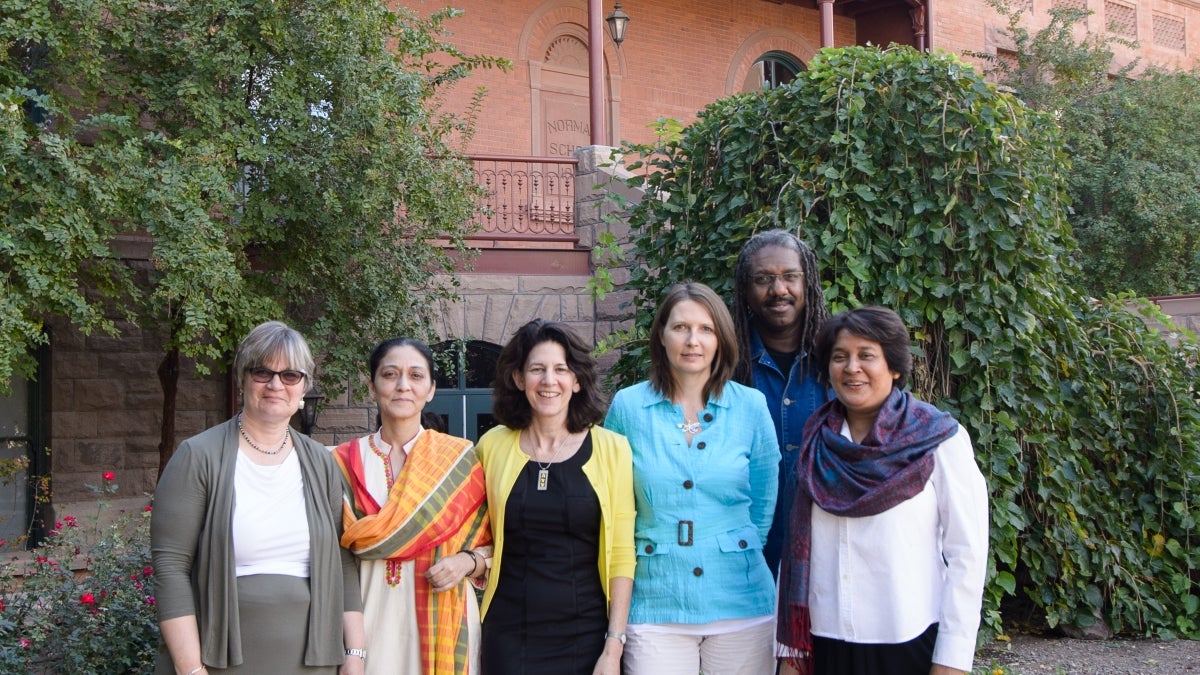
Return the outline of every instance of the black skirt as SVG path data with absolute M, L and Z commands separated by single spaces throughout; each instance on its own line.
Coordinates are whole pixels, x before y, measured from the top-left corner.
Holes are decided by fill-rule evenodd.
M 894 644 L 864 644 L 813 636 L 813 675 L 877 675 L 883 673 L 890 675 L 928 675 L 932 665 L 932 657 L 939 624 L 933 623 L 920 636 L 904 643 Z

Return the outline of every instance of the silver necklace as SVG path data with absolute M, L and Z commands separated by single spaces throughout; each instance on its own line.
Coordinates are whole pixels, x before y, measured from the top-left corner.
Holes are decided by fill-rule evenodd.
M 677 426 L 684 434 L 693 435 L 701 431 L 702 427 L 699 420 L 689 422 L 685 416 L 684 422 L 677 425 Z
M 554 449 L 553 454 L 549 462 L 544 464 L 530 453 L 530 457 L 537 465 L 539 469 L 537 478 L 536 487 L 537 491 L 545 491 L 548 489 L 549 471 L 550 466 L 557 461 L 567 440 L 571 439 L 569 434 L 558 442 Z M 536 450 L 536 445 L 533 440 L 531 435 L 530 439 L 530 443 Z
M 254 442 L 245 430 L 242 421 L 242 416 L 239 412 L 237 423 L 238 429 L 243 439 L 255 450 L 263 454 L 273 456 L 279 454 L 286 446 L 290 438 L 290 427 L 285 427 L 285 434 L 279 448 L 273 451 L 264 449 Z

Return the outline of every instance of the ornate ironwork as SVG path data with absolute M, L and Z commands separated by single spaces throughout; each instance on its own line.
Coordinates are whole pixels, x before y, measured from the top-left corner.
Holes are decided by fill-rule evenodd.
M 476 181 L 487 190 L 481 217 L 483 228 L 482 235 L 522 235 L 534 238 L 541 236 L 561 237 L 574 235 L 575 217 L 575 169 L 578 162 L 575 158 L 491 155 L 472 155 Z

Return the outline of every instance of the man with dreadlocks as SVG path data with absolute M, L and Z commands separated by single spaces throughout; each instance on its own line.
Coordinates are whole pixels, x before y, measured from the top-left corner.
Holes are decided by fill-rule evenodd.
M 829 390 L 818 383 L 811 364 L 810 354 L 815 340 L 829 314 L 825 304 L 813 251 L 796 236 L 783 230 L 771 230 L 754 235 L 741 249 L 735 271 L 733 314 L 739 346 L 739 359 L 734 374 L 735 381 L 756 388 L 765 395 L 771 412 L 782 456 L 779 473 L 779 490 L 774 519 L 763 553 L 773 574 L 777 576 L 788 515 L 792 506 L 791 476 L 800 449 L 803 429 L 810 415 L 830 398 Z

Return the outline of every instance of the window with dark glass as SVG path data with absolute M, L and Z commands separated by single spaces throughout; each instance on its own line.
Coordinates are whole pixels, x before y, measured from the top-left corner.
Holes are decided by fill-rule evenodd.
M 755 61 L 746 77 L 742 91 L 760 91 L 770 89 L 790 83 L 804 68 L 798 59 L 784 52 L 772 51 L 762 55 Z
M 481 435 L 496 424 L 491 412 L 491 390 L 501 346 L 492 343 L 476 340 L 451 340 L 436 344 L 432 348 L 435 353 L 437 393 L 426 410 L 442 417 L 447 433 L 477 441 Z

